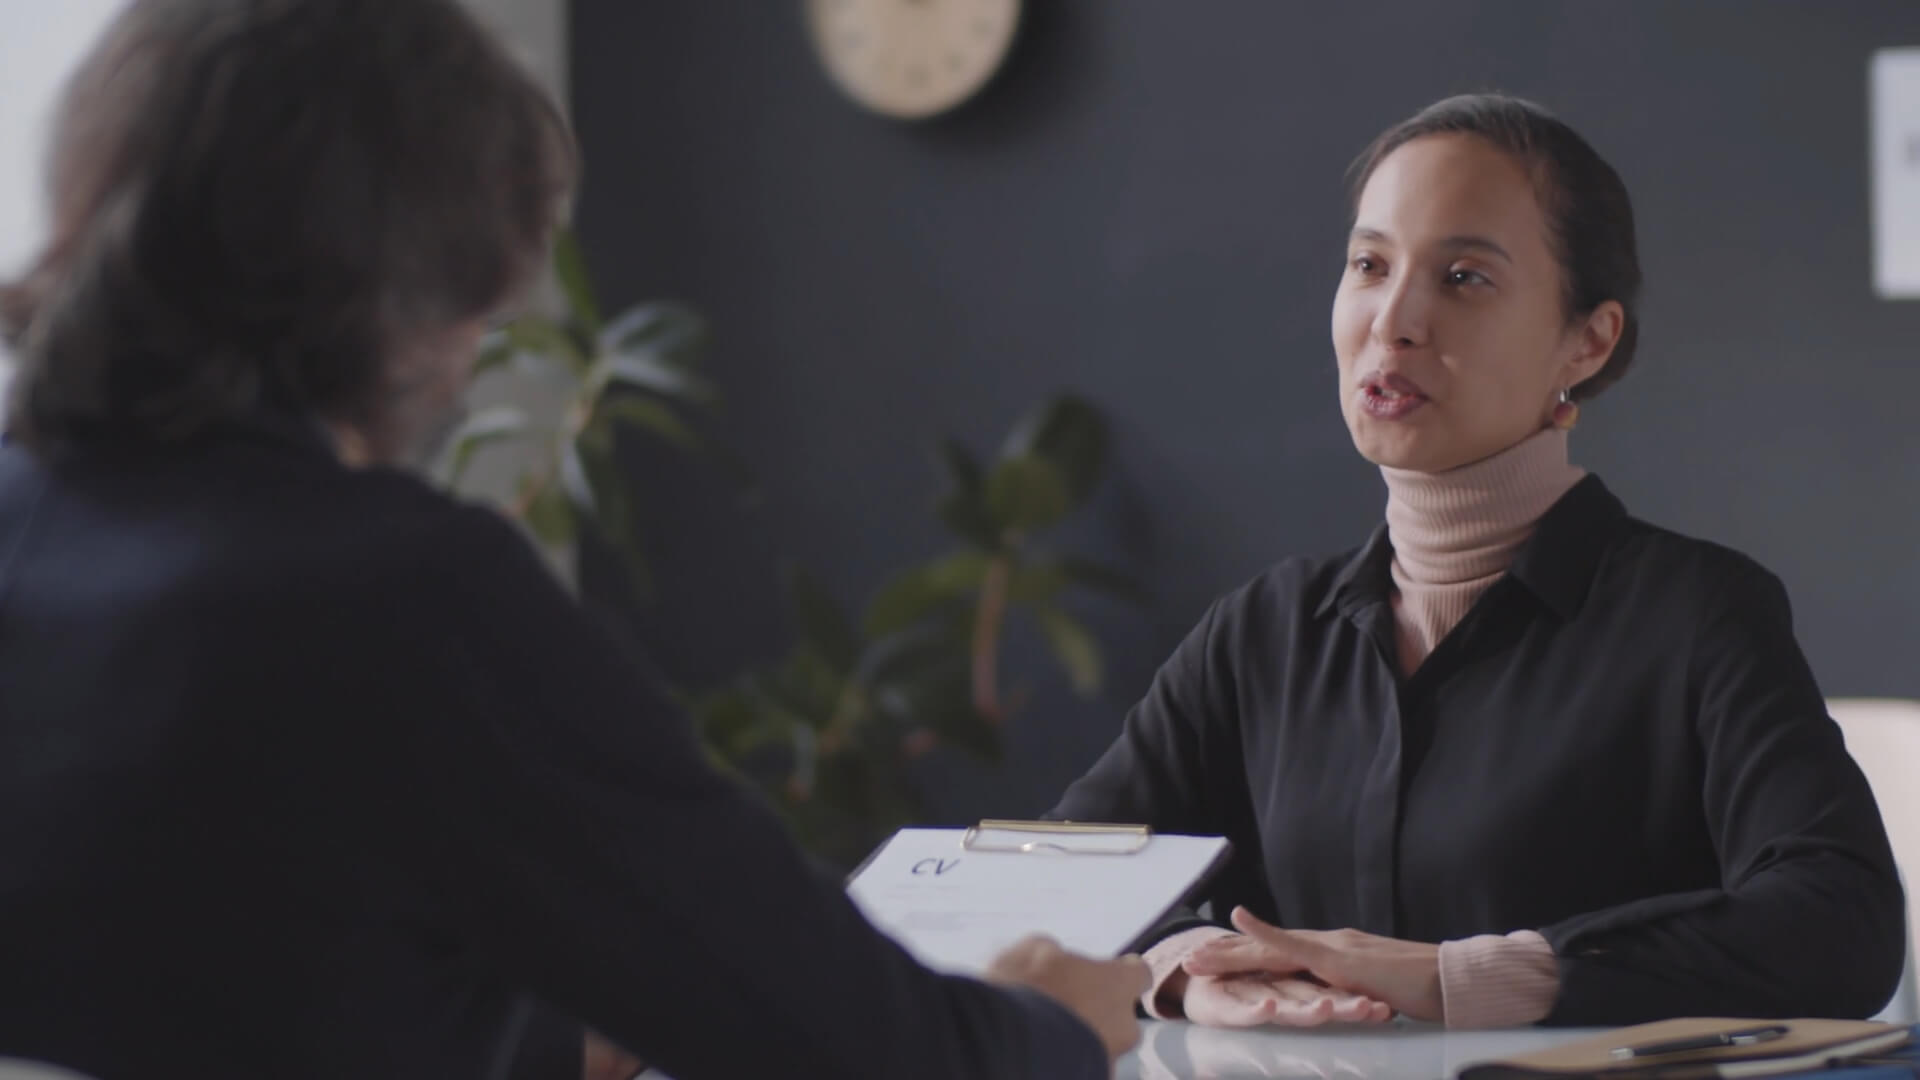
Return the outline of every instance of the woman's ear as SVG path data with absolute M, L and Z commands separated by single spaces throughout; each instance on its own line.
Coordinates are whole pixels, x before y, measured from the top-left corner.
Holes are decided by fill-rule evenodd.
M 1562 386 L 1569 388 L 1579 385 L 1598 373 L 1610 359 L 1624 331 L 1626 315 L 1623 306 L 1617 301 L 1610 300 L 1601 303 L 1570 330 L 1572 348 L 1562 371 Z

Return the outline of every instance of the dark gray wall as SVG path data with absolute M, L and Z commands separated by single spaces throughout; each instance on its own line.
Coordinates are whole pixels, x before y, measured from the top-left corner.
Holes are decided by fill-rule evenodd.
M 1300 3 L 1260 0 L 1034 0 L 1012 64 L 984 97 L 940 122 L 909 127 L 862 114 L 832 89 L 812 58 L 797 3 L 753 0 L 574 0 L 574 103 L 590 166 L 581 216 L 589 258 L 613 300 L 680 295 L 708 311 L 719 335 L 713 362 L 731 398 L 724 430 L 762 475 L 768 502 L 744 517 L 721 504 L 714 477 L 663 467 L 648 494 L 667 586 L 643 624 L 669 670 L 696 683 L 779 647 L 782 626 L 771 567 L 783 555 L 815 568 L 849 602 L 941 540 L 924 507 L 935 485 L 925 446 L 942 431 L 985 444 L 1049 390 L 1071 386 L 1102 404 L 1117 426 L 1119 473 L 1082 532 L 1149 578 L 1161 602 L 1153 620 L 1094 610 L 1117 655 L 1110 700 L 1083 705 L 1049 689 L 1022 720 L 1016 762 L 996 781 L 961 767 L 933 777 L 943 814 L 1037 811 L 1112 736 L 1122 710 L 1207 601 L 1285 553 L 1340 549 L 1365 536 L 1384 500 L 1377 475 L 1351 451 L 1335 402 L 1326 313 L 1343 254 L 1342 168 L 1377 130 L 1431 99 L 1464 89 L 1503 88 L 1558 109 L 1617 165 L 1635 195 L 1649 287 L 1639 371 L 1585 413 L 1574 451 L 1647 519 L 1744 549 L 1783 576 L 1795 598 L 1802 639 L 1829 693 L 1920 695 L 1920 305 L 1877 302 L 1870 287 L 1865 65 L 1874 47 L 1920 44 L 1920 4 L 1902 0 L 1665 0 Z M 1051 687 L 1046 667 L 1022 660 L 1027 677 Z

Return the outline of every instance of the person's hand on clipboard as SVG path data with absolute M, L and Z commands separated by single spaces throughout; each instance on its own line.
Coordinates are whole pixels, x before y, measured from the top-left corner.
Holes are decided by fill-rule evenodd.
M 1136 1009 L 1153 982 L 1149 965 L 1134 953 L 1137 943 L 1224 864 L 1232 846 L 1224 838 L 1155 834 L 1147 826 L 1066 822 L 1029 822 L 989 819 L 969 829 L 909 828 L 898 831 L 848 877 L 848 892 L 869 920 L 933 970 L 1037 990 L 1068 1009 L 1096 1034 L 1114 1063 L 1137 1043 L 1141 1033 Z
M 1049 996 L 1075 1014 L 1095 1032 L 1107 1050 L 1111 1065 L 1139 1043 L 1141 1030 L 1134 1006 L 1151 983 L 1148 965 L 1138 955 L 1126 955 L 1110 961 L 1095 960 L 1066 951 L 1050 938 L 1035 936 L 1023 940 L 1000 953 L 984 975 L 989 982 L 1031 988 Z

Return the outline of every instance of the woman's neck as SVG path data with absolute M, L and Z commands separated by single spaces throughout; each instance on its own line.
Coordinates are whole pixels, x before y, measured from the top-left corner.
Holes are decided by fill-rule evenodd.
M 1586 474 L 1569 463 L 1567 432 L 1549 428 L 1484 460 L 1439 474 L 1382 467 L 1389 495 L 1386 516 L 1397 565 L 1413 582 L 1447 584 L 1502 573 L 1539 518 Z
M 1569 463 L 1567 432 L 1550 428 L 1484 460 L 1442 473 L 1425 473 L 1382 467 L 1389 494 L 1386 516 L 1393 557 L 1394 600 L 1403 669 L 1409 674 L 1460 620 L 1489 585 L 1503 575 L 1543 514 L 1584 477 L 1585 471 Z

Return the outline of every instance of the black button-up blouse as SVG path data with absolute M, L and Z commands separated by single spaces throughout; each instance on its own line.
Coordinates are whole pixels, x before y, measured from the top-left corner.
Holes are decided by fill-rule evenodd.
M 1514 562 L 1409 678 L 1397 670 L 1389 542 L 1383 526 L 1365 546 L 1333 560 L 1289 559 L 1217 603 L 1162 669 L 1115 743 L 1053 811 L 1060 818 L 1151 823 L 1157 830 L 1227 835 L 1237 854 L 1208 897 L 1221 916 L 1236 903 L 1289 928 L 1343 928 L 1430 942 L 1523 929 L 1540 929 L 1559 956 L 1561 987 L 1549 1024 L 1619 1024 L 1679 1015 L 1868 1016 L 1882 1006 L 1897 984 L 1905 952 L 1903 896 L 1879 813 L 1793 637 L 1788 601 L 1778 579 L 1741 554 L 1634 520 L 1597 477 L 1587 477 L 1547 513 Z

